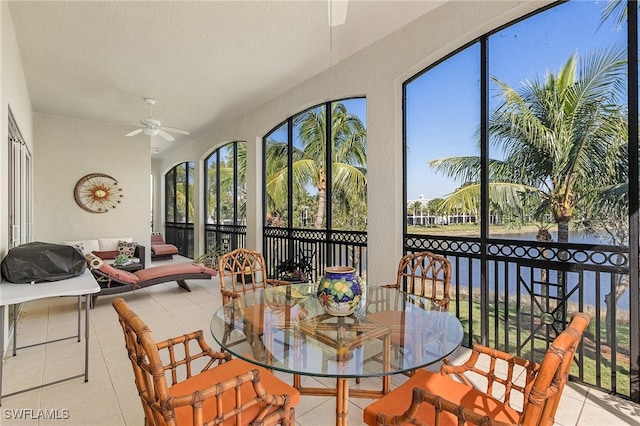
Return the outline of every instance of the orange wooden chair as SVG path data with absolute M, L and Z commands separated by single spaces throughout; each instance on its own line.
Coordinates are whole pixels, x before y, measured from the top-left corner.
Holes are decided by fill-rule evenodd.
M 450 296 L 451 266 L 449 261 L 445 257 L 426 251 L 408 254 L 402 257 L 399 263 L 396 283 L 383 286 L 397 289 L 398 293 L 393 298 L 379 297 L 374 287 L 367 290 L 367 318 L 383 323 L 391 329 L 391 344 L 394 351 L 408 351 L 411 346 L 411 342 L 405 342 L 403 333 L 394 331 L 394 329 L 402 330 L 414 323 L 416 327 L 425 328 L 425 332 L 430 332 L 425 327 L 424 321 L 421 316 L 414 313 L 390 308 L 390 304 L 397 306 L 408 301 L 421 305 L 431 304 L 426 309 L 449 309 Z M 368 358 L 365 362 L 373 360 L 382 362 L 380 353 Z M 416 299 L 407 299 L 406 294 L 421 296 Z M 389 392 L 383 385 L 383 393 Z M 359 383 L 358 378 L 355 383 Z M 394 327 L 397 323 L 398 327 Z
M 252 424 L 294 426 L 295 422 L 294 406 L 299 403 L 299 392 L 264 369 L 239 359 L 231 359 L 229 354 L 215 352 L 206 344 L 201 330 L 156 343 L 149 328 L 128 306 L 124 300 L 118 297 L 112 301 L 124 333 L 125 344 L 133 369 L 135 380 L 145 417 L 145 426 L 166 425 L 247 425 Z
M 223 305 L 227 303 L 233 299 L 253 291 L 270 286 L 287 285 L 292 283 L 289 282 L 267 278 L 267 272 L 263 255 L 259 252 L 242 248 L 238 248 L 221 256 L 218 263 L 218 275 L 220 279 Z
M 540 364 L 476 344 L 468 361 L 459 366 L 443 365 L 440 374 L 418 369 L 406 382 L 366 408 L 363 414 L 364 422 L 371 426 L 412 424 L 417 425 L 434 424 L 444 426 L 449 425 L 480 424 L 493 425 L 516 424 L 526 426 L 553 426 L 555 415 L 574 355 L 583 333 L 589 322 L 589 317 L 583 313 L 574 313 L 568 327 L 552 342 Z
M 397 289 L 429 299 L 433 304 L 448 310 L 450 299 L 451 263 L 444 257 L 424 250 L 423 252 L 408 254 L 401 258 L 398 268 L 397 280 L 395 286 Z
M 242 248 L 238 248 L 221 256 L 218 263 L 218 274 L 220 281 L 223 305 L 242 296 L 247 296 L 259 289 L 265 288 L 269 286 L 289 285 L 290 282 L 267 278 L 267 272 L 263 255 L 259 252 Z M 247 340 L 251 348 L 253 355 L 256 359 L 263 359 L 268 355 L 264 346 L 258 337 L 263 335 L 264 324 L 262 304 L 257 302 L 250 308 L 244 306 L 244 316 L 243 333 L 248 339 L 241 339 L 228 343 L 229 338 L 233 330 L 228 327 L 223 337 L 223 343 L 232 345 L 239 344 Z M 232 315 L 234 310 L 229 310 Z
M 391 326 L 399 321 L 405 321 L 405 317 L 399 318 L 397 312 L 392 315 L 393 310 L 388 309 L 388 303 L 405 303 L 404 293 L 420 296 L 424 300 L 429 302 L 436 308 L 449 309 L 450 298 L 451 264 L 445 257 L 426 251 L 417 253 L 408 254 L 402 257 L 399 263 L 396 283 L 382 286 L 399 290 L 398 297 L 391 300 L 384 298 L 376 298 L 376 291 L 370 291 L 367 295 L 367 317 L 387 324 Z

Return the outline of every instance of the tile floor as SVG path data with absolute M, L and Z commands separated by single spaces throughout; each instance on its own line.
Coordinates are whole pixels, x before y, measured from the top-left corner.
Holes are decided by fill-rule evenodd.
M 90 316 L 90 372 L 87 384 L 80 378 L 39 389 L 4 398 L 0 410 L 0 422 L 3 426 L 62 425 L 102 425 L 109 426 L 132 425 L 141 426 L 145 423 L 133 380 L 131 367 L 126 356 L 122 334 L 110 302 L 115 296 L 100 297 Z M 123 295 L 131 307 L 145 320 L 158 340 L 179 335 L 186 331 L 201 329 L 208 330 L 210 316 L 220 305 L 219 285 L 216 277 L 212 281 L 200 280 L 189 281 L 193 292 L 186 292 L 173 283 L 161 284 Z M 4 363 L 3 392 L 8 393 L 83 372 L 83 343 L 68 340 L 19 350 L 16 357 L 6 355 Z M 640 425 L 640 405 L 570 382 L 565 389 L 556 419 L 557 425 Z M 18 346 L 73 335 L 76 331 L 76 299 L 63 297 L 30 302 L 24 306 L 18 321 Z M 335 398 L 303 396 L 296 410 L 297 424 L 304 426 L 324 426 L 334 424 Z M 362 411 L 372 400 L 352 398 L 349 408 L 349 425 L 362 426 Z M 332 386 L 336 381 L 324 380 L 323 385 Z M 209 343 L 215 348 L 214 338 L 208 338 Z M 393 379 L 394 383 L 404 379 L 400 376 Z M 367 386 L 367 380 L 363 380 L 360 386 Z M 160 265 L 165 262 L 154 262 L 152 266 Z M 174 261 L 189 261 L 177 257 Z M 307 376 L 306 381 L 316 380 Z

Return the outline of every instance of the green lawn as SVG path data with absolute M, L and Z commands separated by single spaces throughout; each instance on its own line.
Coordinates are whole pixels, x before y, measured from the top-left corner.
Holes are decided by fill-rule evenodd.
M 581 378 L 577 362 L 571 366 L 571 375 L 587 384 L 609 391 L 614 391 L 612 381 L 611 358 L 609 348 L 605 342 L 601 343 L 600 351 L 601 361 L 599 372 L 596 365 L 594 337 L 595 321 L 592 321 L 583 337 L 583 369 Z M 510 322 L 508 334 L 509 347 L 505 348 L 503 344 L 505 340 L 505 328 L 493 329 L 490 325 L 490 334 L 488 338 L 488 346 L 497 348 L 509 353 L 516 353 L 517 329 L 514 322 Z M 618 351 L 618 357 L 615 374 L 615 378 L 617 385 L 615 392 L 622 395 L 630 396 L 630 369 L 628 357 Z M 471 341 L 476 344 L 481 342 L 480 329 L 481 308 L 479 303 L 472 302 L 472 328 L 474 332 Z M 460 300 L 460 317 L 465 333 L 463 342 L 468 342 L 469 319 L 469 300 Z M 625 342 L 629 341 L 629 329 L 628 324 L 618 324 L 616 336 L 618 343 L 618 348 L 624 347 Z M 504 309 L 495 310 L 492 305 L 489 314 L 489 321 L 492 326 L 496 315 L 500 324 L 504 324 Z M 536 340 L 534 346 L 542 352 L 546 350 L 546 343 L 541 340 Z M 522 350 L 521 356 L 529 358 L 531 347 L 528 343 Z M 509 309 L 509 318 L 514 318 L 518 315 L 515 310 Z M 601 335 L 605 336 L 604 321 L 601 321 Z M 535 357 L 536 362 L 541 362 L 541 354 Z M 521 336 L 527 336 L 526 331 L 521 331 Z M 453 302 L 451 310 L 455 309 Z
M 449 225 L 436 225 L 427 227 L 423 226 L 407 226 L 407 232 L 411 234 L 448 235 L 475 236 L 480 236 L 480 224 L 451 224 Z M 538 231 L 538 226 L 534 224 L 528 224 L 519 228 L 515 228 L 508 226 L 500 226 L 492 225 L 489 229 L 490 234 L 509 234 L 530 233 L 534 233 Z M 551 232 L 557 231 L 557 226 L 553 225 L 549 230 Z

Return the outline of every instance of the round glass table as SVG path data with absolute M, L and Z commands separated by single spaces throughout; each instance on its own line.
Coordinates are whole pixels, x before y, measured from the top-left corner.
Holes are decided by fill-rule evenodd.
M 211 333 L 218 344 L 233 355 L 266 368 L 294 374 L 293 385 L 304 395 L 336 396 L 336 425 L 347 425 L 348 396 L 373 398 L 382 396 L 390 390 L 390 375 L 407 372 L 441 361 L 459 347 L 464 336 L 460 321 L 451 313 L 433 305 L 429 300 L 388 287 L 366 287 L 361 301 L 355 313 L 349 316 L 337 317 L 326 314 L 315 294 L 315 285 L 310 283 L 272 287 L 242 296 L 221 307 L 214 315 L 211 322 Z M 348 378 L 382 377 L 382 390 L 364 389 L 348 389 Z M 336 389 L 301 386 L 300 375 L 336 378 Z

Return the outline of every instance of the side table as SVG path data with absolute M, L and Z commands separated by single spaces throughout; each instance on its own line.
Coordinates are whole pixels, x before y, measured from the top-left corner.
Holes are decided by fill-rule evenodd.
M 6 282 L 0 282 L 0 406 L 2 397 L 6 397 L 84 376 L 84 381 L 88 382 L 89 362 L 89 295 L 100 291 L 100 287 L 88 269 L 81 275 L 63 280 L 52 282 L 32 284 L 17 284 Z M 78 296 L 78 324 L 77 335 L 67 337 L 54 340 L 47 340 L 42 342 L 21 347 L 17 347 L 17 322 L 13 325 L 13 357 L 18 349 L 69 339 L 76 339 L 81 342 L 81 297 L 85 298 L 85 321 L 84 373 L 75 375 L 26 389 L 3 395 L 2 390 L 2 380 L 5 339 L 4 328 L 5 306 L 46 298 L 61 296 Z M 14 309 L 14 321 L 17 318 Z
M 124 265 L 113 265 L 114 268 L 122 270 L 129 272 L 135 272 L 144 269 L 143 265 L 141 263 L 137 262 L 131 262 L 131 263 Z

